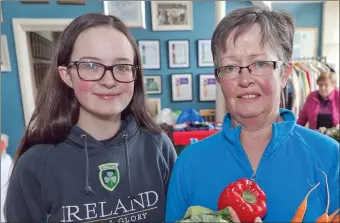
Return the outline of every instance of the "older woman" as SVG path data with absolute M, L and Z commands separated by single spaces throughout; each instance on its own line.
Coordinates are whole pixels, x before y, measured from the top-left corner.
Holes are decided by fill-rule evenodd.
M 167 197 L 166 222 L 172 222 L 182 219 L 188 207 L 196 205 L 202 206 L 213 210 L 217 209 L 219 195 L 226 186 L 241 178 L 247 178 L 255 181 L 266 194 L 267 212 L 262 220 L 269 222 L 289 222 L 293 217 L 298 207 L 312 186 L 320 182 L 320 186 L 310 195 L 304 221 L 313 222 L 326 211 L 327 196 L 323 172 L 327 173 L 330 192 L 330 213 L 339 208 L 339 147 L 336 141 L 317 132 L 308 129 L 296 124 L 296 120 L 293 113 L 288 110 L 279 109 L 280 93 L 292 71 L 290 62 L 292 55 L 295 23 L 291 15 L 280 12 L 269 11 L 255 7 L 236 9 L 225 17 L 219 24 L 214 32 L 212 39 L 212 51 L 215 65 L 216 77 L 222 89 L 229 113 L 225 115 L 223 123 L 223 130 L 216 134 L 192 145 L 183 151 L 176 162 L 171 178 Z M 233 220 L 237 221 L 238 217 L 233 214 Z
M 336 87 L 336 78 L 335 73 L 325 72 L 321 73 L 317 80 L 319 90 L 310 93 L 306 101 L 297 121 L 298 124 L 305 126 L 308 121 L 309 129 L 318 129 L 322 127 L 330 128 L 335 127 L 339 124 L 339 91 Z

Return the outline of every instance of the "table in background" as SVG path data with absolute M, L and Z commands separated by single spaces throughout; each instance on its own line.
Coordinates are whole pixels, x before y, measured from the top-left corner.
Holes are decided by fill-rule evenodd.
M 190 138 L 195 138 L 199 140 L 201 140 L 212 135 L 216 133 L 221 130 L 197 130 L 195 131 L 183 131 L 179 132 L 175 131 L 173 133 L 173 137 L 174 145 L 177 146 L 185 146 L 190 145 Z

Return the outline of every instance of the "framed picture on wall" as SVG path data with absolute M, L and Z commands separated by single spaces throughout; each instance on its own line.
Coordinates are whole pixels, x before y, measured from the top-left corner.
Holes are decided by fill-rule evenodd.
M 104 13 L 107 15 L 113 15 L 121 19 L 125 24 L 126 25 L 131 28 L 141 28 L 145 29 L 146 28 L 145 19 L 145 5 L 144 1 L 105 1 L 103 2 L 104 6 Z
M 78 4 L 81 5 L 85 4 L 85 0 L 58 0 L 58 3 L 61 4 L 76 4 L 74 5 Z
M 21 0 L 21 3 L 43 3 L 48 4 L 49 2 L 49 0 Z
M 143 78 L 145 92 L 148 94 L 161 94 L 162 92 L 162 82 L 161 75 L 145 75 Z
M 199 77 L 199 100 L 202 101 L 216 101 L 216 82 L 215 75 L 213 74 L 200 74 Z
M 316 57 L 317 53 L 318 33 L 318 28 L 296 28 L 294 38 L 293 50 L 293 54 L 292 58 L 294 59 L 298 59 L 308 57 Z
M 190 73 L 186 73 L 188 74 L 172 74 L 171 76 L 172 96 L 172 100 L 175 101 L 192 101 L 193 99 L 193 91 L 192 74 Z
M 10 60 L 9 53 L 8 45 L 7 41 L 7 37 L 5 35 L 1 35 L 1 72 L 10 72 L 11 70 Z
M 159 98 L 146 98 L 146 103 L 148 112 L 150 113 L 151 117 L 156 118 L 156 116 L 160 113 L 161 109 L 161 99 Z
M 151 1 L 152 25 L 153 31 L 163 31 L 184 30 L 193 30 L 193 1 Z
M 169 68 L 189 68 L 190 66 L 190 61 L 189 44 L 189 40 L 170 40 L 168 41 L 169 61 Z
M 139 51 L 140 51 L 143 68 L 144 69 L 160 69 L 160 41 L 158 40 L 140 40 L 138 41 Z
M 214 66 L 212 53 L 211 48 L 211 40 L 198 40 L 198 67 L 212 67 Z

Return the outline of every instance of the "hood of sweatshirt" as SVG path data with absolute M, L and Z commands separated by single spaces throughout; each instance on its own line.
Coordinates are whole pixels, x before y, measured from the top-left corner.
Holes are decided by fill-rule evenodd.
M 118 131 L 115 136 L 107 140 L 98 141 L 93 137 L 78 126 L 74 125 L 70 132 L 68 136 L 68 140 L 78 146 L 84 148 L 84 155 L 86 160 L 84 170 L 85 170 L 84 191 L 85 194 L 91 196 L 95 193 L 91 186 L 90 186 L 88 177 L 89 173 L 89 167 L 88 150 L 95 149 L 99 149 L 107 147 L 118 147 L 124 145 L 124 153 L 128 175 L 127 174 L 129 184 L 128 186 L 130 194 L 129 198 L 133 198 L 132 196 L 133 192 L 132 190 L 130 168 L 128 154 L 128 141 L 137 133 L 138 127 L 136 121 L 134 117 L 130 115 L 125 118 L 121 123 L 120 129 Z

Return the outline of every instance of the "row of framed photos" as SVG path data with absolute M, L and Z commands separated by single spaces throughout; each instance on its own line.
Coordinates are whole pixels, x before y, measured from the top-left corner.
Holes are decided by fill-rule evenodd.
M 190 40 L 168 40 L 168 68 L 190 68 Z M 160 40 L 138 40 L 139 51 L 140 51 L 143 69 L 156 69 L 156 70 L 161 68 L 160 49 Z M 211 40 L 203 39 L 197 41 L 198 67 L 214 67 L 213 60 L 211 49 Z
M 80 4 L 84 5 L 85 4 L 85 0 L 58 0 L 57 2 L 60 4 Z M 22 3 L 43 3 L 47 4 L 51 1 L 49 0 L 21 0 Z
M 180 74 L 170 74 L 171 79 L 172 101 L 193 101 L 193 75 L 190 73 L 182 73 Z M 199 81 L 198 79 L 199 87 L 199 101 L 216 101 L 216 80 L 214 74 L 198 74 Z M 144 89 L 147 94 L 162 94 L 162 75 L 146 75 L 142 78 L 144 78 Z

